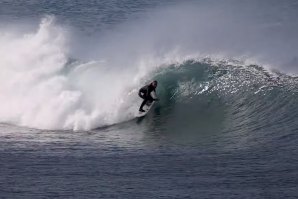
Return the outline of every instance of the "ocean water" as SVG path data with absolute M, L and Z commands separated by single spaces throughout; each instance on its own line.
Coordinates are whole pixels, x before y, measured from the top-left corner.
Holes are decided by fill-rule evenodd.
M 298 3 L 294 0 L 238 1 L 234 0 L 212 1 L 207 0 L 165 1 L 150 0 L 72 1 L 0 1 L 0 198 L 202 198 L 298 198 L 298 77 L 298 11 Z M 137 95 L 138 89 L 154 79 L 159 82 L 157 93 L 159 100 L 144 118 L 135 118 L 141 101 Z

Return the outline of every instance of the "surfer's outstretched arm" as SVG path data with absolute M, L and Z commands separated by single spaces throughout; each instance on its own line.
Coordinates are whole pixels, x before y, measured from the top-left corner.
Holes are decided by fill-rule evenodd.
M 152 91 L 150 95 L 151 96 L 153 101 L 158 101 L 159 100 L 157 96 L 155 91 Z

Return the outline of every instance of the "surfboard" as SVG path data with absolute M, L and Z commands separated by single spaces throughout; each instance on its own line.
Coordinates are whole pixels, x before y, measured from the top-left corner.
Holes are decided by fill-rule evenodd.
M 136 117 L 142 117 L 146 115 L 148 113 L 155 102 L 155 101 L 151 102 L 148 102 L 143 106 L 143 110 L 146 112 L 142 112 L 138 111 L 138 113 Z

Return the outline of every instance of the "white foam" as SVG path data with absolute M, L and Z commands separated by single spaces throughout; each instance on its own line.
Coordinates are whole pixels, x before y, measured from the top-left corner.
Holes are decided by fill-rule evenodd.
M 66 30 L 56 24 L 53 17 L 46 17 L 41 22 L 37 30 L 26 34 L 19 34 L 16 32 L 2 32 L 0 39 L 0 51 L 1 55 L 0 62 L 1 71 L 0 88 L 0 121 L 25 126 L 43 129 L 64 129 L 85 130 L 101 126 L 115 123 L 133 118 L 138 105 L 137 89 L 140 85 L 140 81 L 152 70 L 157 62 L 153 63 L 151 57 L 141 58 L 129 63 L 130 65 L 120 58 L 111 59 L 108 55 L 107 60 L 91 61 L 84 63 L 67 64 L 69 53 L 69 36 Z M 120 63 L 121 59 L 123 66 L 119 67 Z

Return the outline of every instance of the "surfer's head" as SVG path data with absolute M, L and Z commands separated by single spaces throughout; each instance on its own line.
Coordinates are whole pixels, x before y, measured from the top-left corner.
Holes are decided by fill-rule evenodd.
M 151 81 L 151 85 L 155 88 L 157 87 L 158 83 L 155 79 L 152 83 Z

